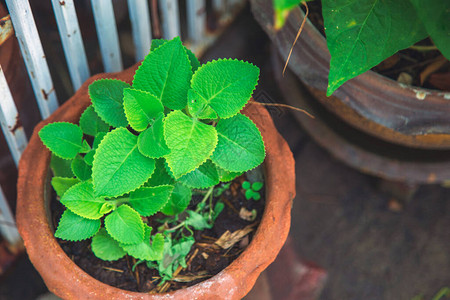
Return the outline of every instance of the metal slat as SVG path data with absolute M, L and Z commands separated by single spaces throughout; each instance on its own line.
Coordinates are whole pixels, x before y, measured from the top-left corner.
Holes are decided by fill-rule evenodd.
M 223 13 L 225 9 L 225 0 L 213 0 L 213 7 L 214 11 L 218 12 L 219 13 Z
M 117 30 L 114 13 L 112 2 L 111 0 L 91 0 L 93 11 L 100 47 L 105 72 L 117 72 L 123 69 L 122 61 Z
M 16 245 L 21 239 L 21 238 L 16 227 L 14 218 L 2 189 L 0 188 L 0 232 L 9 244 Z
M 150 50 L 152 36 L 151 31 L 150 19 L 149 14 L 149 9 L 147 0 L 128 0 L 128 5 L 133 36 L 136 52 L 136 61 L 143 60 Z
M 160 0 L 159 3 L 160 9 L 162 16 L 163 37 L 170 40 L 177 36 L 180 36 L 179 10 L 178 5 L 178 0 Z
M 186 5 L 187 3 L 187 17 L 188 35 L 192 42 L 196 44 L 200 43 L 204 38 L 206 23 L 206 5 L 205 0 L 187 0 Z
M 90 75 L 88 64 L 76 13 L 73 0 L 67 0 L 63 1 L 57 0 L 52 0 L 52 3 L 65 55 L 74 90 L 76 91 Z
M 27 144 L 27 141 L 23 127 L 19 124 L 19 116 L 12 96 L 5 77 L 3 70 L 0 65 L 0 95 L 2 95 L 0 98 L 0 121 L 3 133 L 10 149 L 14 161 L 17 166 L 21 155 Z
M 27 0 L 5 0 L 10 14 L 13 25 L 30 78 L 32 85 L 38 104 L 42 118 L 47 118 L 58 106 L 57 98 L 41 43 L 31 10 L 30 6 Z

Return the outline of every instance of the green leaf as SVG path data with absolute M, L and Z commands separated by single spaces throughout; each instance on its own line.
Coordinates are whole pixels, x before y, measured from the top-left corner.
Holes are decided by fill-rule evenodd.
M 90 179 L 92 174 L 92 169 L 79 154 L 78 154 L 72 162 L 71 166 L 72 170 L 76 177 L 82 181 L 84 181 Z
M 73 161 L 69 160 L 63 159 L 53 154 L 52 154 L 50 163 L 50 167 L 55 177 L 73 177 L 74 175 L 71 169 L 71 162 Z
M 169 199 L 174 187 L 169 185 L 163 185 L 165 186 L 149 187 L 143 187 L 135 191 L 130 193 L 129 203 L 140 215 L 148 217 L 156 213 L 161 210 L 161 208 L 165 206 Z
M 93 106 L 91 104 L 82 114 L 79 122 L 81 130 L 82 128 L 83 133 L 88 135 L 95 136 L 100 132 L 108 132 L 109 130 L 109 125 L 104 122 L 98 115 L 94 110 Z
M 233 172 L 225 170 L 217 166 L 216 166 L 218 173 L 220 182 L 228 182 L 233 180 L 237 177 L 242 175 L 244 173 L 242 172 Z
M 249 200 L 253 197 L 253 193 L 255 193 L 250 189 L 249 189 L 245 191 L 245 197 L 248 201 Z
M 164 245 L 164 252 L 162 258 L 158 262 L 158 270 L 160 274 L 163 274 L 165 279 L 170 279 L 173 275 L 173 271 L 180 265 L 186 265 L 185 258 L 189 253 L 193 244 L 195 243 L 194 237 L 185 237 L 181 239 L 175 244 L 172 244 L 172 239 L 166 238 Z
M 174 215 L 178 214 L 182 212 L 186 209 L 190 202 L 192 195 L 191 189 L 179 182 L 177 182 L 174 187 L 173 191 L 169 200 L 167 204 L 162 208 L 161 212 L 167 215 Z
M 108 232 L 113 238 L 121 243 L 126 244 L 137 244 L 142 242 L 144 238 L 144 224 L 140 216 L 137 212 L 127 205 L 121 205 L 115 210 L 105 218 L 105 227 Z
M 216 129 L 218 133 L 218 144 L 211 158 L 214 163 L 223 169 L 234 172 L 243 172 L 254 168 L 263 162 L 265 155 L 265 150 L 263 141 L 260 132 L 253 122 L 247 117 L 241 114 L 238 114 L 232 118 L 219 120 Z
M 164 243 L 164 238 L 161 234 L 157 234 L 153 239 L 153 243 L 150 245 L 150 237 L 152 228 L 146 225 L 145 226 L 145 235 L 143 240 L 141 243 L 130 245 L 125 244 L 121 244 L 121 247 L 130 255 L 137 259 L 151 261 L 155 261 L 161 259 L 163 251 Z M 162 244 L 160 243 L 162 238 Z
M 450 1 L 434 0 L 410 0 L 415 8 L 417 14 L 420 18 L 434 43 L 445 57 L 450 60 Z
M 92 183 L 89 181 L 83 181 L 73 186 L 67 190 L 61 198 L 60 202 L 73 212 L 78 215 L 85 218 L 92 219 L 100 219 L 103 215 L 100 211 L 105 201 L 103 198 L 95 198 Z
M 56 122 L 48 124 L 39 131 L 39 135 L 42 141 L 46 147 L 50 150 L 57 156 L 64 159 L 73 159 L 79 152 L 82 146 L 82 138 L 83 134 L 81 129 L 76 125 L 71 123 L 63 122 Z
M 175 181 L 172 176 L 168 173 L 164 158 L 160 158 L 162 159 L 156 159 L 155 167 L 155 171 L 152 175 L 150 179 L 146 182 L 145 186 L 151 187 L 165 185 L 174 185 Z
M 196 94 L 194 90 L 193 91 L 192 89 L 188 91 L 188 108 L 189 114 L 195 118 L 202 119 L 217 119 L 218 117 L 217 113 L 210 107 L 205 99 Z
M 91 149 L 90 145 L 89 144 L 86 140 L 83 140 L 82 143 L 81 150 L 80 148 L 79 153 L 88 153 Z
M 89 165 L 92 166 L 95 152 L 103 138 L 105 137 L 107 133 L 105 132 L 99 132 L 95 137 L 94 139 L 92 148 L 84 157 L 85 162 Z
M 158 117 L 155 119 L 153 124 L 147 129 L 139 134 L 138 141 L 138 147 L 140 152 L 144 155 L 151 158 L 159 158 L 167 155 L 170 151 L 165 142 L 164 137 L 164 131 L 163 122 L 164 114 L 160 113 Z
M 130 87 L 130 85 L 122 81 L 114 79 L 99 79 L 89 85 L 89 95 L 92 101 L 95 112 L 99 115 L 102 120 L 114 127 L 126 127 L 128 124 L 123 107 L 123 90 Z
M 184 46 L 183 47 L 187 54 L 189 59 L 192 70 L 194 72 L 200 67 L 200 63 L 199 61 L 192 51 Z M 159 47 L 168 41 L 164 39 L 152 39 L 151 47 L 150 51 L 152 51 Z
M 217 144 L 217 133 L 214 127 L 203 123 L 197 120 L 192 119 L 180 111 L 172 111 L 166 118 L 164 122 L 164 134 L 167 145 L 171 151 L 165 158 L 175 178 L 178 178 L 194 170 L 207 160 L 211 155 Z
M 257 201 L 261 199 L 261 195 L 257 192 L 254 192 L 252 197 L 253 197 L 254 200 Z
M 64 240 L 74 241 L 78 241 L 90 238 L 99 231 L 101 225 L 101 221 L 97 220 L 87 219 L 77 215 L 67 209 L 62 215 L 55 233 L 55 236 Z
M 92 238 L 91 248 L 95 256 L 103 260 L 108 261 L 112 261 L 117 260 L 125 256 L 126 252 L 120 247 L 119 243 L 110 236 L 104 228 L 101 228 L 99 232 Z
M 179 178 L 179 181 L 191 188 L 203 189 L 219 184 L 219 177 L 217 169 L 210 159 L 206 161 L 206 162 L 193 171 Z
M 116 197 L 134 190 L 142 185 L 149 179 L 153 172 L 155 167 L 155 161 L 142 155 L 139 151 L 137 145 L 137 137 L 124 128 L 117 128 L 106 135 L 102 140 L 94 156 L 92 175 L 96 196 Z
M 251 187 L 251 186 L 250 182 L 246 181 L 245 180 L 242 184 L 242 188 L 246 190 L 250 189 Z
M 77 178 L 56 177 L 53 177 L 51 181 L 52 186 L 56 192 L 59 197 L 62 197 L 67 190 L 74 185 L 80 182 L 81 181 Z
M 385 59 L 402 49 L 406 48 L 423 39 L 427 36 L 422 23 L 417 21 L 418 17 L 411 3 L 407 0 L 362 0 L 358 1 L 348 0 L 322 0 L 324 24 L 328 47 L 331 57 L 327 95 L 329 96 L 340 86 L 349 79 L 353 78 L 375 66 Z
M 223 210 L 225 207 L 224 203 L 219 201 L 219 203 L 218 201 L 214 207 L 214 209 L 213 222 L 214 222 Z
M 181 109 L 185 107 L 187 103 L 187 92 L 189 88 L 189 83 L 192 76 L 192 69 L 188 57 L 179 37 L 177 37 L 172 40 L 167 42 L 148 54 L 136 72 L 133 81 L 133 88 L 149 92 L 155 96 L 167 107 L 173 109 Z
M 225 59 L 208 62 L 200 67 L 196 72 L 192 78 L 191 85 L 192 89 L 212 107 L 221 118 L 228 118 L 238 113 L 243 108 L 250 98 L 259 78 L 259 68 L 249 63 L 237 60 Z
M 124 108 L 125 112 L 128 122 L 133 129 L 137 131 L 141 131 L 145 130 L 152 120 L 157 117 L 161 112 L 163 114 L 164 108 L 160 101 L 153 95 L 151 93 L 139 90 L 127 88 L 123 90 L 124 96 Z
M 263 183 L 261 182 L 254 182 L 251 187 L 252 187 L 252 190 L 256 191 L 260 191 L 262 189 L 263 185 Z
M 275 30 L 277 30 L 281 29 L 284 25 L 287 17 L 290 11 L 301 3 L 304 0 L 274 0 L 273 3 L 274 10 L 275 16 L 275 22 L 274 26 Z
M 213 225 L 208 223 L 207 219 L 206 219 L 200 214 L 196 212 L 187 209 L 188 217 L 185 221 L 185 225 L 191 226 L 196 230 L 212 229 Z

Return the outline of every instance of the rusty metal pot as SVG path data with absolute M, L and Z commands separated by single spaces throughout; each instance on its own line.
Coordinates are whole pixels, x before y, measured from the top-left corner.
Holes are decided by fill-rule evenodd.
M 266 147 L 266 158 L 264 163 L 266 180 L 266 205 L 261 222 L 251 242 L 245 251 L 225 269 L 215 276 L 188 288 L 164 294 L 151 294 L 131 292 L 109 286 L 94 279 L 78 267 L 62 250 L 54 236 L 49 208 L 50 196 L 50 174 L 49 170 L 50 154 L 38 137 L 38 132 L 46 123 L 59 121 L 77 122 L 80 115 L 89 104 L 88 85 L 98 78 L 117 78 L 131 83 L 136 66 L 119 73 L 96 75 L 87 80 L 75 95 L 46 120 L 38 124 L 22 157 L 19 167 L 17 213 L 18 229 L 24 241 L 27 252 L 31 261 L 44 280 L 50 291 L 63 299 L 236 299 L 240 299 L 249 292 L 259 275 L 276 257 L 287 237 L 290 225 L 290 214 L 292 202 L 295 195 L 295 172 L 293 156 L 287 144 L 277 131 L 268 113 L 263 107 L 253 104 L 248 106 L 244 111 L 254 121 L 261 131 Z

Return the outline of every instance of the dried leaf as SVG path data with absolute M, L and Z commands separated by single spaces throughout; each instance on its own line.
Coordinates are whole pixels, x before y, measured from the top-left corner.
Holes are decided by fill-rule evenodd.
M 172 280 L 178 282 L 191 282 L 198 279 L 202 279 L 204 278 L 211 277 L 212 275 L 207 273 L 207 271 L 199 272 L 199 273 L 195 275 L 179 275 L 173 278 Z
M 240 230 L 238 230 L 232 233 L 229 231 L 227 231 L 214 243 L 224 249 L 226 249 L 230 248 L 248 234 L 253 231 L 253 228 L 255 224 L 251 224 Z
M 256 210 L 248 211 L 245 207 L 241 207 L 239 214 L 239 217 L 244 220 L 249 221 L 253 221 L 255 220 L 257 215 Z

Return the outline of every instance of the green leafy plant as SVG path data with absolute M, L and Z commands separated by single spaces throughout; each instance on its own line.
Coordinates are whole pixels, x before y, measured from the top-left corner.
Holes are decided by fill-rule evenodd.
M 450 288 L 448 287 L 443 287 L 433 296 L 432 300 L 441 300 L 450 298 Z M 425 299 L 423 295 L 418 295 L 414 297 L 413 296 L 412 300 L 423 300 Z
M 242 184 L 242 188 L 243 188 L 245 192 L 245 196 L 247 200 L 253 199 L 256 200 L 260 200 L 261 198 L 261 196 L 259 192 L 262 188 L 263 187 L 263 183 L 261 182 L 255 182 L 251 183 L 247 181 L 244 181 Z
M 225 206 L 220 201 L 213 205 L 212 197 L 221 193 L 228 186 L 218 183 L 229 181 L 262 163 L 265 156 L 264 144 L 259 130 L 251 120 L 240 112 L 251 96 L 259 76 L 259 69 L 250 63 L 231 59 L 221 59 L 201 65 L 193 53 L 184 47 L 178 37 L 171 40 L 153 40 L 150 52 L 136 72 L 131 85 L 116 79 L 100 79 L 89 85 L 89 93 L 92 103 L 81 115 L 79 125 L 63 122 L 51 123 L 41 129 L 39 135 L 43 143 L 52 153 L 51 168 L 54 174 L 51 183 L 65 208 L 55 233 L 56 237 L 71 241 L 92 239 L 91 249 L 98 258 L 110 261 L 129 255 L 158 269 L 164 280 L 170 278 L 178 265 L 185 265 L 185 258 L 194 242 L 193 236 L 185 233 L 212 227 L 215 220 Z M 203 199 L 194 209 L 186 210 L 194 192 L 205 191 Z M 151 228 L 147 219 L 157 213 L 166 215 L 162 226 Z
M 327 45 L 331 56 L 327 93 L 328 97 L 345 82 L 365 72 L 400 50 L 407 48 L 424 39 L 429 37 L 446 58 L 450 60 L 450 2 L 445 0 L 362 0 L 358 1 L 350 0 L 321 0 L 325 31 L 327 39 Z M 302 0 L 274 0 L 275 22 L 275 28 L 282 28 L 289 11 L 302 2 Z

